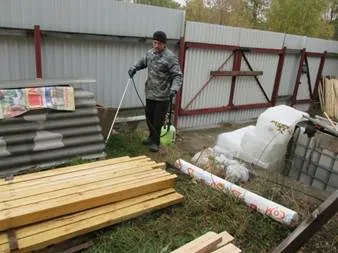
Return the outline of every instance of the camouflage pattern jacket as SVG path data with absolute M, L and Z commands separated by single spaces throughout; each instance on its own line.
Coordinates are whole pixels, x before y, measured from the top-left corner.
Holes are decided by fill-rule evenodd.
M 170 95 L 170 89 L 177 91 L 179 90 L 182 84 L 182 74 L 177 57 L 167 48 L 159 54 L 154 53 L 153 49 L 151 49 L 133 66 L 137 71 L 148 67 L 148 77 L 146 81 L 145 87 L 145 91 L 146 99 L 156 100 L 161 101 L 169 100 Z

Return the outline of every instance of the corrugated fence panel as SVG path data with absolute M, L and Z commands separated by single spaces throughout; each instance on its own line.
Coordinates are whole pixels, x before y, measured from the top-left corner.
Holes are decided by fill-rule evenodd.
M 45 38 L 43 46 L 43 76 L 48 78 L 89 77 L 97 80 L 97 86 L 82 86 L 93 92 L 96 96 L 97 102 L 109 106 L 117 107 L 119 103 L 126 84 L 129 78 L 127 73 L 128 67 L 142 57 L 151 46 L 150 44 L 142 43 L 121 43 L 105 41 L 94 41 L 69 39 Z M 122 108 L 142 106 L 131 84 L 123 101 Z M 144 97 L 144 84 L 146 77 L 146 69 L 136 74 L 134 79 L 141 97 Z
M 0 0 L 0 26 L 5 27 L 26 28 L 31 29 L 35 25 L 39 25 L 42 30 L 73 32 L 129 36 L 146 37 L 151 37 L 154 31 L 160 29 L 166 31 L 168 38 L 177 39 L 182 35 L 184 20 L 184 11 L 158 7 L 127 3 L 109 0 L 91 1 L 93 0 L 32 0 L 28 1 L 16 0 Z
M 245 53 L 247 59 L 254 71 L 263 71 L 263 75 L 257 77 L 269 99 L 270 99 L 272 94 L 278 62 L 278 55 L 263 54 Z M 268 102 L 264 96 L 262 91 L 260 90 L 259 86 L 254 77 L 238 77 L 236 81 L 235 89 L 234 104 L 237 105 L 255 103 L 261 103 Z M 241 64 L 241 70 L 246 71 L 250 71 L 250 70 L 243 58 Z
M 216 44 L 221 44 L 236 45 L 239 43 L 240 33 L 240 28 L 225 26 L 217 25 L 202 23 L 187 21 L 186 23 L 185 36 L 185 40 L 191 42 L 196 42 Z
M 226 64 L 221 70 L 230 70 L 232 67 L 233 57 L 229 51 L 190 48 L 186 52 L 185 64 L 184 83 L 182 98 L 182 108 L 185 108 L 189 102 L 198 92 L 209 79 L 210 77 L 210 71 L 215 71 L 229 58 Z M 209 107 L 216 107 L 225 105 L 228 103 L 230 84 L 231 86 L 231 77 L 214 77 L 206 87 L 187 109 L 195 109 Z
M 253 120 L 259 116 L 265 109 L 252 109 L 250 110 L 245 110 L 233 111 L 218 113 L 205 114 L 201 115 L 189 116 L 180 116 L 178 120 L 178 127 L 182 129 L 196 129 L 209 128 L 224 123 L 231 122 L 246 121 Z
M 295 85 L 298 68 L 299 62 L 299 56 L 293 55 L 286 55 L 285 59 L 282 72 L 282 76 L 279 89 L 279 96 L 290 96 L 293 94 L 293 90 Z
M 100 158 L 104 157 L 104 144 L 96 108 L 96 102 L 92 93 L 81 89 L 75 89 L 75 98 L 76 110 L 73 112 L 67 112 L 51 110 L 31 111 L 21 116 L 14 118 L 2 120 L 0 126 L 0 176 L 15 173 L 26 169 L 35 168 L 43 168 L 62 163 L 74 158 L 79 157 L 83 159 L 88 158 Z
M 311 87 L 311 91 L 315 90 L 314 89 L 316 79 L 319 66 L 320 62 L 320 58 L 318 57 L 308 57 L 309 72 L 310 76 Z M 306 74 L 304 72 L 301 77 L 301 81 L 298 92 L 297 99 L 310 99 L 310 97 L 308 85 L 308 79 Z
M 284 36 L 284 34 L 280 33 L 273 32 L 263 31 L 258 30 L 241 28 L 240 31 L 240 35 L 239 46 L 246 47 L 267 48 L 275 48 L 279 49 L 282 48 Z
M 325 76 L 338 76 L 338 60 L 335 58 L 329 58 L 325 60 L 325 62 L 322 75 Z
M 24 37 L 0 36 L 0 80 L 8 80 L 29 79 L 35 77 L 35 67 L 34 44 L 32 38 Z

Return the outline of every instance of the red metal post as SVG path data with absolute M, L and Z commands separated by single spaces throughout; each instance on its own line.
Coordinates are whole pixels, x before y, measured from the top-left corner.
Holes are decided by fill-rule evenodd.
M 275 79 L 274 86 L 272 94 L 271 102 L 273 106 L 275 106 L 277 101 L 278 93 L 279 90 L 282 73 L 284 63 L 286 52 L 286 47 L 284 47 L 279 55 L 279 59 L 276 74 Z
M 323 69 L 325 62 L 327 54 L 327 51 L 324 51 L 323 56 L 322 54 L 321 58 L 317 74 L 316 79 L 316 80 L 313 92 L 313 99 L 317 99 L 318 97 L 318 88 L 319 84 L 322 74 Z
M 304 64 L 305 56 L 306 53 L 305 48 L 303 48 L 300 53 L 300 60 L 297 74 L 296 79 L 295 85 L 292 97 L 292 101 L 291 102 L 292 106 L 296 104 L 297 96 L 300 83 L 301 76 L 302 72 L 303 64 Z
M 241 58 L 242 56 L 240 51 L 238 50 L 237 49 L 234 53 L 233 69 L 231 70 L 235 71 L 239 71 L 241 66 Z M 234 97 L 235 87 L 237 77 L 233 75 L 232 80 L 230 91 L 229 101 L 228 106 L 232 107 L 234 106 L 233 101 Z
M 35 25 L 34 28 L 34 37 L 35 55 L 36 73 L 36 77 L 38 78 L 42 78 L 42 69 L 41 52 L 41 34 L 40 27 L 39 25 Z
M 181 107 L 182 91 L 182 87 L 178 92 L 175 98 L 175 109 L 174 122 L 174 126 L 177 127 L 178 119 L 178 118 L 180 114 Z M 185 37 L 181 37 L 179 43 L 179 62 L 181 69 L 182 73 L 184 74 L 185 55 L 185 50 L 186 50 L 184 38 Z

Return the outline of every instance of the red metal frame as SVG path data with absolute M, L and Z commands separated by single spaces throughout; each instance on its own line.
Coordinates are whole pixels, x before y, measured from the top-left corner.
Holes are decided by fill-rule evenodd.
M 179 43 L 179 62 L 182 73 L 184 73 L 185 56 L 186 44 L 184 40 L 184 37 L 181 37 Z M 181 104 L 182 94 L 182 87 L 178 92 L 175 98 L 175 109 L 174 122 L 174 126 L 177 127 L 178 121 L 178 117 L 180 113 Z
M 241 61 L 242 55 L 240 51 L 238 50 L 237 49 L 234 53 L 234 57 L 233 66 L 232 70 L 235 71 L 239 71 L 241 66 Z M 228 107 L 229 105 L 232 109 L 234 105 L 233 102 L 233 101 L 235 90 L 235 85 L 237 77 L 235 76 L 233 76 L 232 79 L 230 91 Z
M 295 85 L 291 101 L 291 104 L 294 105 L 296 104 L 297 96 L 300 83 L 301 73 L 302 75 L 302 69 L 306 55 L 306 53 L 305 48 L 303 48 L 300 53 L 300 60 L 298 68 L 298 72 L 297 73 Z
M 35 55 L 36 73 L 36 77 L 38 78 L 42 78 L 42 68 L 41 51 L 41 34 L 40 27 L 39 25 L 35 25 L 34 28 L 34 41 Z
M 202 43 L 186 42 L 185 45 L 185 50 L 189 48 L 213 49 L 220 50 L 233 50 L 234 58 L 232 71 L 240 71 L 242 55 L 241 49 L 242 50 L 253 53 L 260 53 L 279 54 L 280 57 L 275 80 L 275 87 L 278 83 L 278 88 L 274 87 L 274 96 L 277 97 L 279 85 L 281 77 L 281 72 L 284 62 L 286 52 L 286 48 L 280 49 L 258 48 L 242 48 L 237 46 Z M 177 116 L 182 115 L 192 115 L 226 111 L 240 109 L 246 109 L 265 108 L 269 107 L 273 105 L 271 102 L 261 103 L 238 105 L 234 105 L 233 102 L 235 90 L 236 75 L 232 76 L 232 80 L 230 90 L 229 101 L 228 105 L 220 107 L 207 108 L 201 109 L 187 109 L 196 98 L 206 87 L 210 82 L 216 75 L 211 75 L 210 77 L 202 87 L 187 104 L 184 109 L 181 106 L 181 99 L 179 102 L 178 107 L 179 107 L 176 113 Z M 216 70 L 219 72 L 226 63 L 228 59 Z
M 286 52 L 286 47 L 284 47 L 279 55 L 279 60 L 277 68 L 276 73 L 275 79 L 274 86 L 272 94 L 271 102 L 273 106 L 277 104 L 276 103 L 278 95 L 279 88 L 283 69 Z
M 318 97 L 318 88 L 324 66 L 327 54 L 327 51 L 323 51 L 325 52 L 321 55 L 321 58 L 317 74 L 316 79 L 316 80 L 313 93 L 313 99 L 317 99 Z
M 272 104 L 270 103 L 257 103 L 253 104 L 237 105 L 230 106 L 230 105 L 219 107 L 205 108 L 201 109 L 183 110 L 181 108 L 180 113 L 180 115 L 184 116 L 193 115 L 198 115 L 202 114 L 211 113 L 224 112 L 234 110 L 241 110 L 254 109 L 267 108 L 272 106 Z

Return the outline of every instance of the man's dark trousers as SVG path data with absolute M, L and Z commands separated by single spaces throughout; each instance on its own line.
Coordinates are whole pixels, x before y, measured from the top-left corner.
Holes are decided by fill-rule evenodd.
M 147 123 L 149 131 L 149 138 L 154 144 L 159 145 L 160 143 L 160 139 L 161 129 L 164 124 L 166 115 L 168 109 L 169 101 L 160 101 L 146 99 L 146 111 Z

